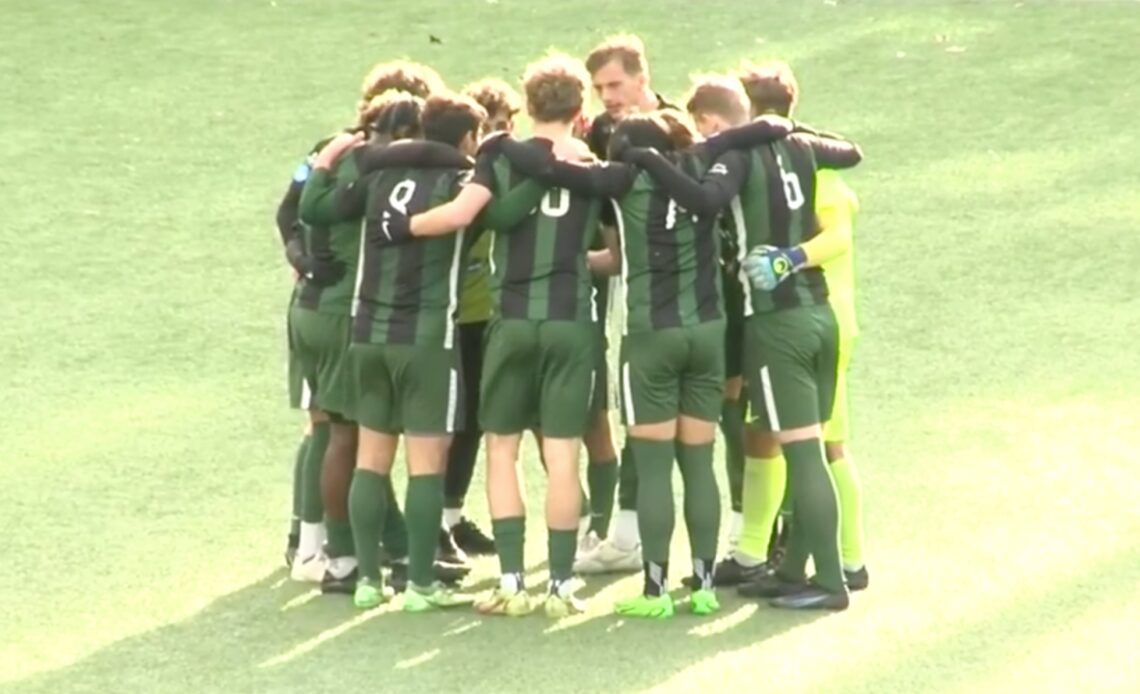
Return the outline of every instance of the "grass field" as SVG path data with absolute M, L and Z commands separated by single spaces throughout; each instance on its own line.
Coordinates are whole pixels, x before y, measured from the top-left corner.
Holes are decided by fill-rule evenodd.
M 3 403 L 0 469 L 0 692 L 39 692 L 518 691 L 765 690 L 825 692 L 1140 691 L 1134 651 L 1140 614 L 1140 475 L 1134 455 L 1140 447 L 1140 167 L 1136 167 L 1140 4 L 1133 2 L 745 2 L 741 0 L 541 3 L 516 0 L 427 0 L 414 4 L 303 0 L 109 0 L 81 3 L 0 0 L 5 36 L 0 45 L 0 190 L 4 190 L 0 255 L 6 263 L 0 325 Z M 568 622 L 482 620 L 472 613 L 414 616 L 383 610 L 358 616 L 347 601 L 320 598 L 285 580 L 280 560 L 299 419 L 285 404 L 282 327 L 289 282 L 271 220 L 277 199 L 307 146 L 350 119 L 361 75 L 377 60 L 405 56 L 432 64 L 455 86 L 487 74 L 513 78 L 551 44 L 582 56 L 602 35 L 623 27 L 645 36 L 657 89 L 679 97 L 690 71 L 731 68 L 742 58 L 787 58 L 800 75 L 805 120 L 850 134 L 864 146 L 868 160 L 850 179 L 863 201 L 858 237 L 863 336 L 854 373 L 855 447 L 866 490 L 872 587 L 838 616 L 785 614 L 728 596 L 720 618 L 655 624 L 621 622 L 608 614 L 612 599 L 638 589 L 638 578 L 590 583 L 592 612 Z M 538 567 L 544 552 L 538 495 L 533 495 L 529 560 Z M 495 567 L 484 560 L 474 579 L 485 586 Z M 472 494 L 472 513 L 486 519 L 482 494 Z

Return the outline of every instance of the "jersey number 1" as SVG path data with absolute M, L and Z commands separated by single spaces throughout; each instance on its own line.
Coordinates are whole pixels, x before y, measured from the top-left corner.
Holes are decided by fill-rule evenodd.
M 800 182 L 796 173 L 786 171 L 783 165 L 781 157 L 777 156 L 777 163 L 779 167 L 787 204 L 790 210 L 797 210 L 801 208 L 805 201 Z

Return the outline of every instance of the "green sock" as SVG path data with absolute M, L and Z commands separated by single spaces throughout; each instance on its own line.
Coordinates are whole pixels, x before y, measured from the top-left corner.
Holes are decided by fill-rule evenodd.
M 839 514 L 835 487 L 826 462 L 822 441 L 817 438 L 784 444 L 783 448 L 788 467 L 788 476 L 794 497 L 794 521 L 793 538 L 801 534 L 810 550 L 816 570 L 815 581 L 821 586 L 832 591 L 838 592 L 843 590 L 844 582 L 839 550 Z
M 290 536 L 299 536 L 302 511 L 303 483 L 303 472 L 307 449 L 312 438 L 308 435 L 304 435 L 296 451 L 293 472 L 293 484 L 292 515 L 290 527 Z
M 390 476 L 385 476 L 385 485 L 386 511 L 383 523 L 382 533 L 380 537 L 388 560 L 398 560 L 407 558 L 409 545 L 407 527 L 404 515 L 397 501 L 393 484 Z
M 497 553 L 499 558 L 501 575 L 522 574 L 525 568 L 524 562 L 525 520 L 524 516 L 499 519 L 492 519 L 492 530 Z
M 745 461 L 744 446 L 744 407 L 741 399 L 723 401 L 720 426 L 725 445 L 725 459 L 732 511 L 739 513 L 743 508 L 743 481 Z
M 327 555 L 331 558 L 336 558 L 354 555 L 354 543 L 351 524 L 348 520 L 333 518 L 326 513 L 324 519 L 327 535 Z
M 349 515 L 360 577 L 372 580 L 379 580 L 380 576 L 378 560 L 378 543 L 387 509 L 387 499 L 384 485 L 389 484 L 388 477 L 365 469 L 359 468 L 354 471 L 349 493 Z
M 577 530 L 557 530 L 548 528 L 548 548 L 549 570 L 551 581 L 563 581 L 571 578 L 573 571 L 573 565 L 577 544 Z
M 607 536 L 613 510 L 614 501 L 618 471 L 617 461 L 612 460 L 601 462 L 589 462 L 587 468 L 587 480 L 592 501 L 590 507 L 591 518 L 590 529 L 603 539 Z
M 672 486 L 672 476 L 675 450 L 673 441 L 657 441 L 630 437 L 627 441 L 637 466 L 637 480 L 638 488 L 637 505 L 638 523 L 642 541 L 643 561 L 661 564 L 668 562 L 670 544 L 674 527 L 674 504 Z
M 310 440 L 305 452 L 305 457 L 302 467 L 301 511 L 301 521 L 308 523 L 320 523 L 323 515 L 323 505 L 320 493 L 320 481 L 323 459 L 329 442 L 330 426 L 327 421 L 313 424 Z
M 431 585 L 434 581 L 434 561 L 441 526 L 443 502 L 443 474 L 437 474 L 408 476 L 405 509 L 409 554 L 409 580 L 412 584 L 423 587 Z
M 638 503 L 638 472 L 635 461 L 635 454 L 628 437 L 621 453 L 618 475 L 618 507 L 622 510 L 636 510 Z
M 714 444 L 689 445 L 678 442 L 675 447 L 684 487 L 684 515 L 693 556 L 711 564 L 716 558 L 720 519 L 720 497 L 713 468 Z
M 862 513 L 862 495 L 860 482 L 853 461 L 849 458 L 841 458 L 830 463 L 830 468 L 838 494 L 840 514 L 840 536 L 841 556 L 845 569 L 854 571 L 864 567 Z

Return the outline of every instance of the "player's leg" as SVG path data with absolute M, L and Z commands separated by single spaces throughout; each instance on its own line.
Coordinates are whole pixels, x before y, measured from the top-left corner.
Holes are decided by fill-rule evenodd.
M 840 334 L 840 344 L 834 403 L 831 416 L 824 427 L 825 448 L 830 469 L 838 492 L 840 508 L 840 544 L 845 576 L 849 589 L 853 591 L 862 590 L 868 586 L 869 578 L 863 555 L 863 518 L 861 485 L 855 464 L 847 444 L 850 433 L 850 425 L 847 386 L 847 376 L 855 344 L 855 338 L 844 337 L 841 325 Z
M 724 282 L 727 319 L 724 334 L 724 359 L 726 375 L 723 404 L 719 419 L 721 431 L 725 446 L 725 462 L 732 510 L 727 540 L 729 550 L 734 549 L 743 530 L 743 482 L 745 459 L 744 444 L 745 402 L 742 396 L 743 386 L 743 307 L 739 281 L 729 276 Z
M 408 479 L 405 507 L 409 547 L 409 580 L 402 608 L 408 612 L 422 612 L 471 603 L 469 598 L 456 594 L 434 579 L 433 567 L 441 524 L 444 499 L 443 475 L 453 432 L 462 416 L 463 397 L 457 352 L 442 346 L 422 345 L 390 345 L 385 348 L 391 364 L 399 364 L 393 369 L 394 399 L 400 413 L 400 422 L 404 430 Z
M 292 509 L 290 525 L 285 553 L 285 563 L 287 568 L 291 568 L 296 554 L 299 543 L 302 503 L 302 485 L 303 464 L 311 433 L 308 417 L 306 415 L 303 434 L 295 455 L 292 480 Z M 286 321 L 287 349 L 287 382 L 290 407 L 296 410 L 307 410 L 312 396 L 307 389 L 300 361 L 294 348 L 290 306 Z
M 485 598 L 476 603 L 476 609 L 484 614 L 525 615 L 534 608 L 524 583 L 525 506 L 520 486 L 519 465 L 519 450 L 523 432 L 530 428 L 538 405 L 535 386 L 538 336 L 537 323 L 516 320 L 493 320 L 488 327 L 480 400 L 480 425 L 485 432 L 487 459 L 486 479 L 489 511 L 491 515 L 493 536 L 500 567 L 500 584 Z
M 693 565 L 691 606 L 696 614 L 712 614 L 720 609 L 713 588 L 713 575 L 720 524 L 720 497 L 713 468 L 714 442 L 724 396 L 725 369 L 724 328 L 718 323 L 707 323 L 687 329 L 689 359 L 681 377 L 681 396 L 677 438 L 677 458 L 684 486 L 684 513 L 689 536 Z
M 671 543 L 675 520 L 672 482 L 674 462 L 679 451 L 676 442 L 678 414 L 680 410 L 681 388 L 680 374 L 686 360 L 687 347 L 683 329 L 674 329 L 625 335 L 621 347 L 620 369 L 621 379 L 621 414 L 627 429 L 627 442 L 637 466 L 638 487 L 637 510 L 642 542 L 644 582 L 642 594 L 632 599 L 619 602 L 614 609 L 617 613 L 629 616 L 664 618 L 671 617 L 675 609 L 667 586 Z
M 592 420 L 584 441 L 587 452 L 587 486 L 589 490 L 589 502 L 583 510 L 589 513 L 588 531 L 599 541 L 607 537 L 614 504 L 618 469 L 617 456 L 614 448 L 609 416 L 609 371 L 606 359 L 607 345 L 605 335 L 598 330 L 598 347 L 595 361 L 593 390 L 591 406 Z M 587 545 L 597 545 L 592 539 Z
M 838 546 L 839 522 L 837 497 L 824 452 L 821 422 L 831 410 L 838 348 L 834 315 L 828 306 L 786 310 L 752 317 L 747 328 L 757 347 L 760 367 L 757 373 L 747 372 L 752 401 L 755 409 L 764 411 L 767 422 L 778 437 L 786 459 L 795 520 L 786 556 L 770 581 L 773 606 L 797 609 L 845 609 L 848 603 Z M 816 573 L 808 583 L 805 573 L 808 556 L 814 559 Z
M 479 387 L 482 371 L 484 338 L 487 322 L 458 324 L 458 334 L 464 396 L 464 418 L 450 445 L 444 482 L 445 490 L 443 524 L 455 545 L 466 554 L 481 555 L 494 554 L 494 542 L 474 523 L 463 515 L 464 502 L 470 486 L 477 460 L 482 434 L 478 424 Z
M 547 468 L 546 514 L 550 579 L 544 607 L 548 616 L 555 618 L 582 611 L 584 605 L 574 595 L 573 569 L 577 543 L 581 496 L 580 492 L 579 461 L 582 439 L 590 423 L 590 409 L 594 380 L 595 358 L 598 343 L 593 324 L 564 321 L 546 321 L 539 326 L 539 351 L 538 374 L 539 396 L 539 428 L 542 433 L 543 458 Z
M 323 552 L 324 539 L 323 510 L 320 495 L 320 480 L 321 468 L 329 436 L 329 424 L 327 415 L 319 409 L 320 365 L 324 324 L 321 314 L 294 306 L 290 312 L 291 342 L 306 384 L 313 397 L 308 404 L 311 435 L 301 466 L 301 509 L 298 549 L 290 574 L 295 581 L 318 582 L 323 578 L 326 563 Z
M 393 395 L 392 380 L 382 346 L 355 344 L 350 348 L 354 379 L 357 390 L 355 414 L 359 422 L 357 462 L 349 489 L 348 508 L 359 577 L 354 595 L 354 603 L 361 608 L 375 607 L 390 596 L 381 579 L 379 559 L 379 541 L 384 532 L 390 506 L 392 502 L 390 473 L 398 443 L 398 425 L 392 399 Z

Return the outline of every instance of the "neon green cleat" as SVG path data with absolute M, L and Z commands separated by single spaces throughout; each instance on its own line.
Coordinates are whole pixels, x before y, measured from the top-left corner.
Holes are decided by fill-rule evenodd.
M 720 605 L 714 590 L 698 590 L 692 592 L 690 598 L 690 606 L 693 614 L 701 616 L 707 616 L 720 611 Z
M 667 593 L 656 597 L 643 595 L 630 599 L 618 602 L 615 606 L 615 611 L 618 615 L 656 619 L 665 619 L 673 617 L 675 610 L 674 603 L 671 596 Z
M 493 615 L 503 615 L 513 617 L 520 617 L 530 614 L 536 606 L 532 600 L 532 596 L 524 590 L 510 592 L 497 587 L 488 597 L 475 603 L 475 609 L 482 614 Z
M 363 578 L 357 582 L 353 598 L 355 606 L 362 609 L 372 609 L 390 600 L 394 594 L 392 590 L 379 581 Z
M 437 582 L 427 589 L 423 589 L 410 584 L 404 595 L 403 608 L 404 612 L 418 613 L 461 606 L 471 604 L 472 598 L 466 595 L 454 592 L 441 583 Z
M 544 603 L 544 610 L 547 617 L 553 619 L 561 619 L 576 614 L 580 614 L 586 611 L 586 603 L 577 597 L 572 592 L 564 595 L 556 593 L 552 593 L 547 596 Z

